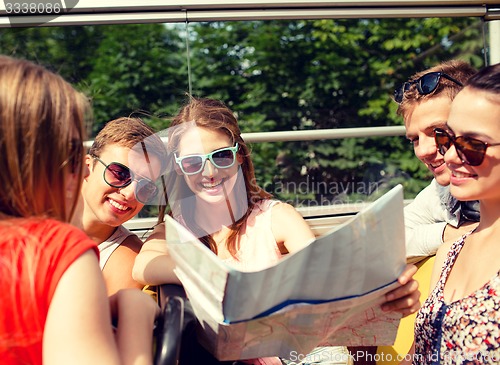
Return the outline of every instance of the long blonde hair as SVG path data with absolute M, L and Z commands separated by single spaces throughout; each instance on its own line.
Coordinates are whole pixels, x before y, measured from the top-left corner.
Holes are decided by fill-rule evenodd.
M 10 217 L 49 217 L 64 221 L 70 220 L 75 208 L 82 179 L 82 169 L 83 153 L 82 142 L 85 137 L 85 121 L 91 110 L 88 100 L 61 77 L 41 66 L 28 61 L 0 55 L 0 157 L 0 180 L 2 184 L 2 194 L 0 194 L 0 214 Z M 70 212 L 66 211 L 66 193 L 65 189 L 67 176 L 70 171 L 78 175 L 78 185 L 75 189 L 74 200 Z

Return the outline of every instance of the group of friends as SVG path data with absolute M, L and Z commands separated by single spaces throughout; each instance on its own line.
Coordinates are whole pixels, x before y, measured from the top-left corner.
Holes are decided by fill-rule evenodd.
M 71 364 L 152 364 L 152 333 L 159 310 L 156 302 L 141 289 L 146 285 L 180 283 L 173 270 L 175 264 L 167 252 L 164 218 L 167 213 L 191 231 L 224 262 L 243 271 L 262 270 L 314 241 L 314 234 L 294 206 L 278 201 L 257 184 L 249 147 L 243 139 L 234 113 L 221 101 L 191 96 L 169 125 L 167 144 L 140 118 L 124 117 L 106 123 L 87 152 L 83 148 L 86 126 L 93 116 L 89 100 L 58 75 L 30 61 L 0 55 L 0 156 L 0 175 L 5 191 L 0 197 L 0 314 L 0 358 L 4 364 Z M 387 294 L 382 309 L 406 316 L 418 311 L 415 323 L 415 343 L 409 351 L 413 364 L 456 363 L 458 358 L 471 358 L 472 363 L 496 363 L 500 357 L 500 297 L 499 290 L 500 248 L 495 241 L 500 224 L 500 140 L 500 63 L 477 71 L 465 62 L 452 60 L 413 75 L 393 94 L 415 154 L 436 177 L 405 209 L 406 241 L 408 264 L 398 279 L 400 286 Z M 160 202 L 159 222 L 144 242 L 122 225 L 151 202 Z M 421 306 L 414 262 L 436 254 L 429 296 Z M 252 364 L 288 364 L 289 360 L 275 357 L 240 361 Z M 345 354 L 343 364 L 353 363 L 346 346 L 320 349 Z

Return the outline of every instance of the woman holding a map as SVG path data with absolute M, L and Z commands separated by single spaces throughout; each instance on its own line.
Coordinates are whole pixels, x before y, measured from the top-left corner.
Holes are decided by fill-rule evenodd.
M 298 251 L 311 243 L 316 238 L 308 225 L 293 206 L 272 199 L 270 194 L 257 185 L 249 149 L 243 139 L 235 116 L 223 103 L 217 100 L 191 97 L 189 101 L 174 119 L 168 133 L 168 150 L 171 155 L 171 172 L 166 181 L 167 204 L 171 210 L 170 215 L 190 231 L 223 261 L 241 271 L 258 271 L 275 265 L 284 255 Z M 165 224 L 159 224 L 142 247 L 134 265 L 134 277 L 137 281 L 154 285 L 179 282 L 171 269 L 174 265 L 165 245 Z M 387 301 L 383 306 L 384 310 L 397 311 L 406 316 L 414 312 L 420 307 L 418 285 L 412 278 L 417 268 L 410 264 L 399 278 L 401 286 L 387 294 Z M 322 349 L 341 354 L 339 364 L 349 364 L 351 360 L 345 347 L 330 347 Z M 266 364 L 282 364 L 277 357 L 254 360 Z M 163 221 L 163 210 L 159 221 Z

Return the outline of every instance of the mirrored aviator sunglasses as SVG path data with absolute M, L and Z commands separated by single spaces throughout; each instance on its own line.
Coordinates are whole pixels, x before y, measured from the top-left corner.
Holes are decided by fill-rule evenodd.
M 157 195 L 159 190 L 154 182 L 146 178 L 136 178 L 131 170 L 126 166 L 120 163 L 114 162 L 107 164 L 98 157 L 96 156 L 91 156 L 105 166 L 103 174 L 104 181 L 110 186 L 116 188 L 123 188 L 129 185 L 134 181 L 138 182 L 134 192 L 137 200 L 144 204 L 150 203 Z
M 415 84 L 418 92 L 422 95 L 426 95 L 432 93 L 436 89 L 439 84 L 442 76 L 460 86 L 464 86 L 461 82 L 446 74 L 441 72 L 430 72 L 415 80 L 403 83 L 401 87 L 396 89 L 394 92 L 394 99 L 397 103 L 401 103 L 404 97 L 404 93 L 410 90 L 411 86 Z
M 239 146 L 237 142 L 234 147 L 228 147 L 216 150 L 207 154 L 195 154 L 178 157 L 175 154 L 175 161 L 185 175 L 193 175 L 200 172 L 204 169 L 207 158 L 216 168 L 224 169 L 232 167 L 236 160 L 236 155 Z
M 465 164 L 472 166 L 478 166 L 483 162 L 486 151 L 488 147 L 499 146 L 500 143 L 489 144 L 480 140 L 474 138 L 461 136 L 455 137 L 445 130 L 437 127 L 434 131 L 436 145 L 440 154 L 444 156 L 446 152 L 450 149 L 451 145 L 454 145 L 458 156 L 462 161 Z

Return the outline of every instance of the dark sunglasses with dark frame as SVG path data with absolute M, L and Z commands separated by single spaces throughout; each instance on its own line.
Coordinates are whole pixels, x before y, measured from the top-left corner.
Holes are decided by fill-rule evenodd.
M 403 101 L 404 93 L 410 90 L 411 87 L 414 83 L 418 92 L 422 95 L 426 95 L 432 93 L 436 89 L 439 84 L 441 77 L 443 77 L 455 83 L 460 86 L 464 86 L 461 82 L 446 74 L 442 72 L 431 72 L 426 74 L 415 80 L 403 83 L 401 86 L 394 91 L 394 99 L 397 103 L 401 103 Z
M 451 145 L 454 145 L 457 152 L 457 154 L 464 164 L 472 166 L 478 166 L 483 162 L 486 151 L 488 147 L 499 146 L 500 143 L 495 143 L 491 144 L 474 138 L 463 136 L 456 137 L 446 130 L 437 127 L 434 131 L 436 145 L 440 154 L 444 156 L 446 152 L 450 149 Z
M 158 188 L 152 180 L 145 178 L 136 178 L 130 168 L 118 162 L 112 162 L 108 165 L 98 157 L 94 155 L 91 156 L 105 166 L 103 174 L 104 181 L 110 186 L 116 188 L 123 188 L 129 185 L 134 181 L 137 181 L 137 185 L 134 192 L 137 199 L 140 203 L 146 204 L 152 201 L 158 193 Z

